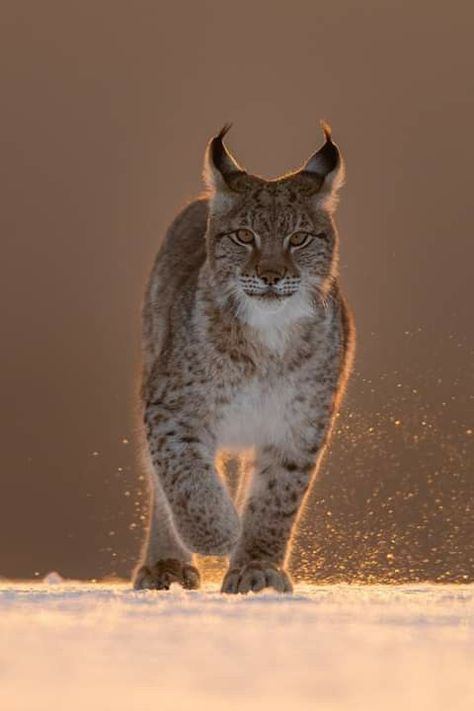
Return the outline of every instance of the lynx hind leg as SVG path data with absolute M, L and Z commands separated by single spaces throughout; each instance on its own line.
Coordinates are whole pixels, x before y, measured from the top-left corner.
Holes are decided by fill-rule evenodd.
M 196 589 L 200 587 L 200 575 L 198 570 L 192 563 L 192 555 L 180 539 L 174 525 L 170 508 L 159 482 L 154 475 L 150 473 L 151 485 L 151 502 L 147 536 L 141 560 L 133 574 L 133 585 L 135 589 L 143 589 L 166 590 L 175 583 L 186 589 Z

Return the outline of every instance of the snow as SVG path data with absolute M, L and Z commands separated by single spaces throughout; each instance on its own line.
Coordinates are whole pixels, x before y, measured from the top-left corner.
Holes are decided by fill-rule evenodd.
M 80 710 L 122 711 L 178 711 L 206 709 L 289 709 L 389 711 L 403 709 L 463 711 L 474 708 L 474 585 L 368 586 L 297 586 L 294 596 L 279 596 L 273 593 L 244 596 L 223 596 L 211 585 L 196 593 L 173 588 L 169 592 L 133 591 L 125 584 L 92 585 L 66 583 L 54 575 L 41 584 L 1 584 L 0 589 L 0 709 L 7 711 Z

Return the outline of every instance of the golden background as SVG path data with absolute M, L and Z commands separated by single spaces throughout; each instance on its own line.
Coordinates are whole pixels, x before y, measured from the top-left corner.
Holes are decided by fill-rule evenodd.
M 144 483 L 136 460 L 133 410 L 139 359 L 139 311 L 144 282 L 165 227 L 182 204 L 201 190 L 200 173 L 205 143 L 227 120 L 235 123 L 227 141 L 238 158 L 251 171 L 271 177 L 300 165 L 321 141 L 318 119 L 328 119 L 347 162 L 347 181 L 338 215 L 342 252 L 342 283 L 354 309 L 358 331 L 357 363 L 331 449 L 313 494 L 293 560 L 295 577 L 322 580 L 474 580 L 473 475 L 469 458 L 472 379 L 472 277 L 473 247 L 472 187 L 474 103 L 472 61 L 473 10 L 471 3 L 309 1 L 279 2 L 149 2 L 143 1 L 21 2 L 6 0 L 1 4 L 1 269 L 2 343 L 0 372 L 2 383 L 0 534 L 0 576 L 31 577 L 54 569 L 73 577 L 127 576 L 135 563 L 145 511 Z

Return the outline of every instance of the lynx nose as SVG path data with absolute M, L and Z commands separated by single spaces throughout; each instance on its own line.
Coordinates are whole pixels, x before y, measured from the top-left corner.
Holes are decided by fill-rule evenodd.
M 257 265 L 256 270 L 258 277 L 264 281 L 267 285 L 272 286 L 276 285 L 285 275 L 287 270 L 285 266 L 280 266 L 262 267 Z

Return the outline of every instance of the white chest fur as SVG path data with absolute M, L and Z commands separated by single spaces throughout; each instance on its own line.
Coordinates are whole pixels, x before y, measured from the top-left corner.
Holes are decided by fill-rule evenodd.
M 302 368 L 277 377 L 257 377 L 242 385 L 233 395 L 228 405 L 221 411 L 217 426 L 217 436 L 218 446 L 223 448 L 240 449 L 269 444 L 291 446 L 297 430 L 309 429 L 324 409 L 328 394 L 326 385 L 313 380 L 312 374 L 317 368 L 319 359 L 326 355 L 326 349 L 320 346 L 319 355 L 317 349 L 311 363 L 307 362 Z M 302 303 L 295 297 L 293 305 L 289 304 L 287 311 L 264 314 L 261 310 L 252 310 L 247 313 L 250 323 L 256 330 L 256 336 L 266 343 L 268 347 L 277 352 L 288 348 L 288 341 L 292 336 L 290 325 L 304 314 Z M 330 326 L 333 315 L 332 309 L 328 308 L 319 324 L 320 336 L 323 340 Z M 312 392 L 311 412 L 309 414 L 306 405 L 296 399 L 310 385 Z
M 295 407 L 294 401 L 295 391 L 294 383 L 290 380 L 286 381 L 281 381 L 277 384 L 262 380 L 251 382 L 242 387 L 224 409 L 217 424 L 217 434 L 219 446 L 238 449 L 267 444 L 276 444 L 286 442 L 291 438 L 291 427 L 294 423 Z

